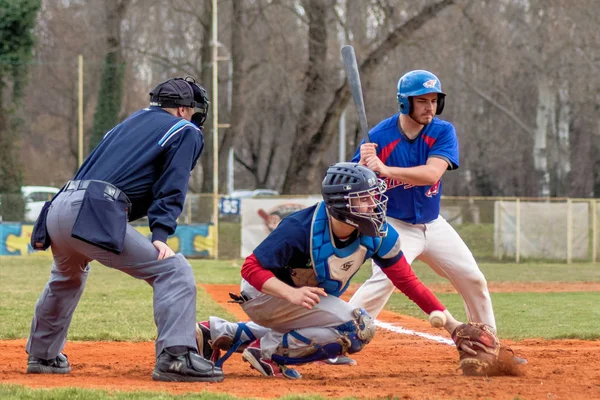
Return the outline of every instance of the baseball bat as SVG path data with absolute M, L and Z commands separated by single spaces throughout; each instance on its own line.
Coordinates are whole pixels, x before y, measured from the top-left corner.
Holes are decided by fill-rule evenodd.
M 354 49 L 351 45 L 344 45 L 341 50 L 342 57 L 345 70 L 349 84 L 351 93 L 355 106 L 356 111 L 359 121 L 362 135 L 365 139 L 366 142 L 370 142 L 368 134 L 368 128 L 360 78 L 357 62 Z

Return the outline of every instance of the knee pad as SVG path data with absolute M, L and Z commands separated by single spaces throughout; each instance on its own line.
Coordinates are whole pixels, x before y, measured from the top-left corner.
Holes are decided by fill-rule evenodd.
M 373 320 L 364 309 L 358 308 L 353 310 L 354 319 L 336 327 L 335 329 L 343 335 L 349 341 L 347 351 L 349 353 L 355 353 L 361 350 L 365 345 L 371 341 L 375 334 L 376 328 Z

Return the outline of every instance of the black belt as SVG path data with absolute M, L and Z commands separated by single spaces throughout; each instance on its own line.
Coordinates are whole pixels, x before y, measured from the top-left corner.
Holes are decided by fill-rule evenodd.
M 115 186 L 107 182 L 96 180 L 72 180 L 67 182 L 64 191 L 86 190 L 92 182 L 102 185 L 104 185 L 104 194 L 108 197 L 116 201 L 121 200 L 125 201 L 129 206 L 131 203 L 127 196 L 119 189 Z

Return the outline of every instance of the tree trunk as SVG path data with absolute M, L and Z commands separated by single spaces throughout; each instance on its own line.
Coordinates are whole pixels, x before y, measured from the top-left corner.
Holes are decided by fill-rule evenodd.
M 204 11 L 203 15 L 204 19 L 202 24 L 203 30 L 202 35 L 203 39 L 201 53 L 201 58 L 203 67 L 201 74 L 200 81 L 203 86 L 208 92 L 209 100 L 214 90 L 219 90 L 212 87 L 212 50 L 211 46 L 212 28 L 212 4 L 210 0 L 204 0 Z M 202 193 L 212 193 L 212 173 L 217 173 L 217 171 L 213 171 L 213 153 L 212 142 L 213 130 L 212 109 L 209 109 L 209 115 L 203 129 L 205 145 L 203 152 L 200 158 L 203 179 L 201 189 Z M 215 106 L 213 103 L 211 107 Z
M 90 137 L 89 150 L 92 151 L 108 131 L 114 127 L 120 120 L 120 115 L 124 89 L 123 84 L 125 72 L 125 67 L 124 60 L 121 48 L 121 24 L 130 0 L 108 0 L 105 4 L 106 9 L 107 45 L 107 53 L 105 57 L 104 68 L 99 93 L 97 106 L 95 111 L 92 132 Z
M 227 98 L 228 105 L 231 101 L 231 109 L 228 110 L 230 128 L 224 131 L 219 148 L 219 154 L 220 166 L 222 166 L 219 180 L 221 188 L 221 192 L 225 192 L 227 187 L 227 161 L 230 149 L 234 148 L 236 140 L 244 131 L 245 125 L 246 109 L 245 102 L 246 102 L 244 57 L 245 59 L 244 33 L 246 25 L 245 16 L 244 2 L 240 1 L 233 1 L 232 4 L 233 11 L 231 25 L 232 32 L 230 49 L 231 51 L 232 76 L 227 78 L 233 80 L 228 83 L 228 91 L 227 95 L 233 98 Z M 231 85 L 231 91 L 229 94 L 229 85 Z

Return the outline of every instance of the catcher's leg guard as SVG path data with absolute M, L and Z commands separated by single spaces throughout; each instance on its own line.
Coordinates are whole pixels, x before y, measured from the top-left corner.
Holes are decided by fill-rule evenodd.
M 356 308 L 353 312 L 355 319 L 345 323 L 336 327 L 336 329 L 348 339 L 350 343 L 349 347 L 347 350 L 348 353 L 355 353 L 361 350 L 364 346 L 366 344 L 370 342 L 374 336 L 376 328 L 373 319 L 369 316 L 365 310 L 361 308 Z
M 290 357 L 286 355 L 281 355 L 273 354 L 271 358 L 275 363 L 282 365 L 295 365 L 304 364 L 316 361 L 320 361 L 336 357 L 343 354 L 344 348 L 342 344 L 336 342 L 334 343 L 329 343 L 324 345 L 312 344 L 315 351 L 307 356 L 299 357 Z M 308 339 L 299 335 L 297 332 L 293 331 L 285 335 L 291 334 L 295 337 L 300 340 L 298 337 L 299 336 L 308 341 L 307 344 L 312 343 Z M 285 341 L 286 336 L 284 336 L 284 352 L 287 345 Z
M 340 333 L 341 338 L 334 342 L 322 344 L 315 343 L 295 330 L 288 332 L 283 336 L 282 345 L 283 355 L 279 354 L 273 354 L 272 359 L 279 364 L 286 365 L 294 365 L 330 359 L 349 353 L 355 353 L 361 350 L 365 345 L 371 341 L 375 333 L 375 326 L 372 318 L 368 315 L 364 309 L 355 309 L 353 312 L 355 319 L 347 322 L 334 328 Z M 288 342 L 290 336 L 297 340 L 306 344 L 309 350 L 301 356 L 293 357 L 289 357 L 289 350 Z

